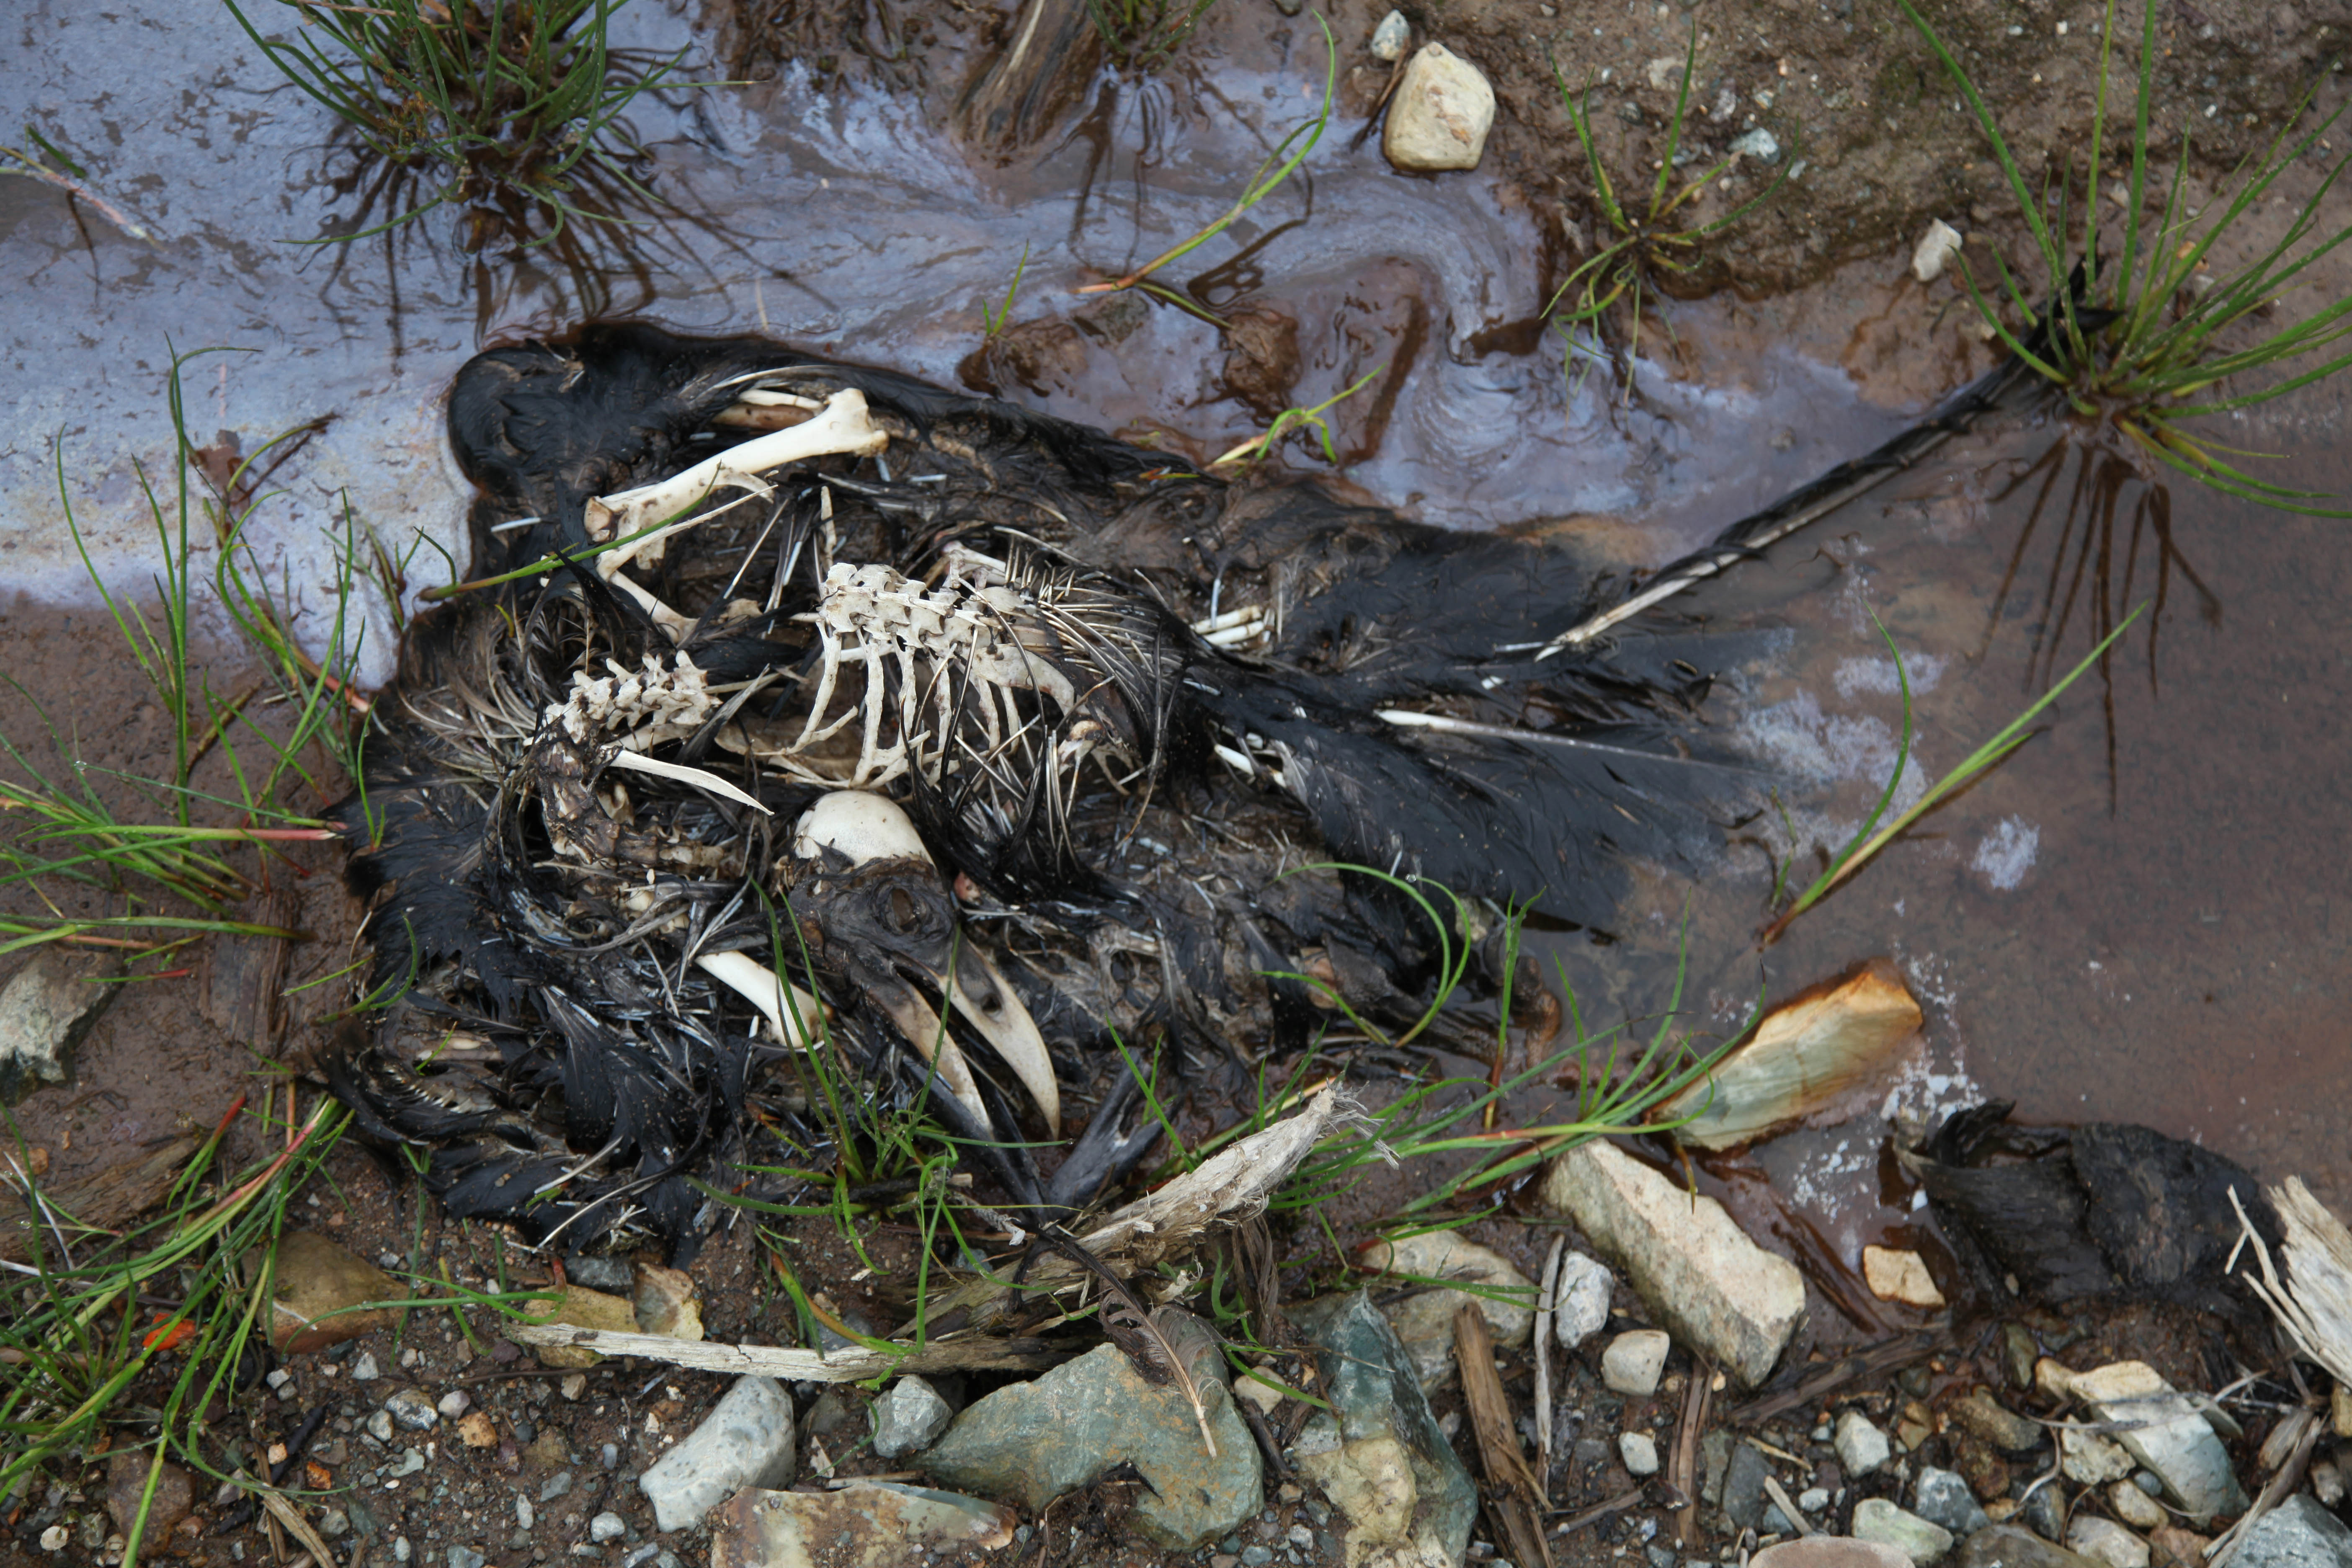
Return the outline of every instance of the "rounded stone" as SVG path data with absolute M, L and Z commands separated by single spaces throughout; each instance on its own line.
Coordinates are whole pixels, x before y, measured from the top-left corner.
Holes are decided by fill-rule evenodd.
M 1408 62 L 1390 106 L 1383 134 L 1383 151 L 1392 165 L 1405 172 L 1436 172 L 1475 169 L 1480 161 L 1495 116 L 1496 100 L 1492 88 L 1478 68 L 1436 43 L 1425 44 Z

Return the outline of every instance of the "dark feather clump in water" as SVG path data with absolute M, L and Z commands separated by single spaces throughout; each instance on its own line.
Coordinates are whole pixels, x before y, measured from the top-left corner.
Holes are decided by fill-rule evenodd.
M 1988 1298 L 2053 1306 L 2102 1297 L 2160 1300 L 2253 1321 L 2262 1316 L 2252 1295 L 2228 1280 L 2228 1266 L 2243 1233 L 2231 1192 L 2267 1244 L 2279 1246 L 2280 1227 L 2260 1184 L 2242 1166 L 2202 1148 L 2137 1125 L 2094 1123 L 2070 1129 L 2019 1126 L 2009 1122 L 2010 1102 L 1994 1101 L 1952 1113 L 1922 1150 L 1904 1152 L 1903 1163 L 1917 1176 L 1948 1237 Z
M 562 1247 L 646 1232 L 690 1248 L 702 1203 L 692 1181 L 720 1176 L 772 1135 L 818 1146 L 795 1012 L 822 1007 L 829 1059 L 887 1104 L 925 1094 L 1018 1205 L 1080 1205 L 1136 1161 L 1150 1141 L 1123 1092 L 1108 1092 L 1066 1167 L 1042 1170 L 1028 1150 L 1058 1135 L 1058 1078 L 1086 1085 L 1105 1069 L 1110 1036 L 1181 1066 L 1239 1043 L 1294 1047 L 1332 1015 L 1294 973 L 1322 976 L 1363 1018 L 1409 1020 L 1430 999 L 1435 940 L 1408 900 L 1327 863 L 1353 862 L 1583 924 L 1607 925 L 1634 863 L 1688 864 L 1758 787 L 1706 729 L 1710 679 L 1748 648 L 1696 616 L 1654 608 L 1581 637 L 1640 585 L 1560 540 L 1443 531 L 1308 485 L 1240 488 L 1076 425 L 751 339 L 693 341 L 636 325 L 483 353 L 461 371 L 448 406 L 452 442 L 475 483 L 476 575 L 565 556 L 544 574 L 467 595 L 416 618 L 370 746 L 365 801 L 381 834 L 357 858 L 382 983 L 405 988 L 365 1047 L 338 1053 L 332 1082 L 374 1136 L 430 1146 L 429 1181 L 460 1214 L 503 1216 Z M 655 488 L 722 454 L 769 453 L 802 427 L 853 433 L 709 496 Z M 1854 470 L 1888 472 L 1993 395 L 1981 388 Z M 1748 519 L 1724 552 L 1742 555 L 1770 529 Z M 1693 557 L 1663 574 L 1704 577 L 1723 561 Z

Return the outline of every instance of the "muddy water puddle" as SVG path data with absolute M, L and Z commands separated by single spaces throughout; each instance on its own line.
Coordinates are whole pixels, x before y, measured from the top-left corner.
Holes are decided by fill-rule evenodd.
M 1892 1122 L 1993 1094 L 2034 1118 L 2145 1121 L 2352 1201 L 2352 1150 L 2331 1109 L 2352 1101 L 2352 942 L 2339 847 L 2352 837 L 2338 624 L 2352 578 L 2336 526 L 2176 490 L 2168 597 L 2152 650 L 2143 623 L 2050 717 L 2048 731 L 1768 950 L 1757 949 L 1778 854 L 1842 842 L 1895 765 L 1900 704 L 1874 610 L 1900 645 L 1917 703 L 1913 791 L 1998 728 L 2088 647 L 2093 573 L 2105 572 L 2116 614 L 2154 591 L 2158 552 L 2125 486 L 2116 531 L 2082 555 L 2086 516 L 2046 506 L 2002 595 L 2053 429 L 1990 435 L 1807 533 L 1721 601 L 1722 614 L 1786 624 L 1785 655 L 1745 674 L 1730 705 L 1748 741 L 1787 769 L 1790 823 L 1696 877 L 1658 881 L 1608 942 L 1559 934 L 1540 943 L 1599 1022 L 1655 1014 L 1686 951 L 1688 1001 L 1716 1027 L 1878 952 L 1893 956 L 1928 1015 L 1926 1046 L 1867 1117 L 1785 1139 L 1708 1177 L 1788 1247 L 1844 1258 L 1911 1222 L 1909 1197 L 1878 1157 Z M 1901 258 L 1859 265 L 1790 300 L 1669 306 L 1675 331 L 1627 398 L 1601 374 L 1575 382 L 1537 321 L 1558 270 L 1538 192 L 1495 170 L 1436 180 L 1400 177 L 1339 117 L 1296 184 L 1167 276 L 1206 305 L 1273 313 L 1296 326 L 1296 360 L 1260 367 L 1261 408 L 1236 395 L 1233 343 L 1182 310 L 1073 290 L 1136 265 L 1222 211 L 1267 149 L 1312 108 L 1320 40 L 1297 25 L 1218 14 L 1200 75 L 1104 87 L 1066 137 L 1011 168 L 974 166 L 939 123 L 947 89 L 896 98 L 846 82 L 819 92 L 803 72 L 639 117 L 663 185 L 694 218 L 649 242 L 645 282 L 617 275 L 601 297 L 684 330 L 751 330 L 1003 395 L 1206 457 L 1379 370 L 1331 418 L 1347 479 L 1379 500 L 1451 527 L 1570 525 L 1600 532 L 1624 560 L 1656 563 L 1882 438 L 1989 361 L 1948 300 L 1903 280 Z M 40 5 L 38 65 L 0 84 L 0 109 L 68 148 L 152 237 L 136 238 L 30 180 L 0 181 L 0 268 L 23 280 L 4 307 L 15 396 L 0 453 L 0 568 L 11 588 L 53 605 L 86 602 L 53 465 L 110 577 L 143 582 L 152 536 L 137 483 L 170 449 L 161 390 L 170 347 L 240 346 L 190 371 L 190 428 L 258 442 L 322 413 L 338 418 L 289 477 L 260 541 L 319 634 L 332 570 L 324 531 L 349 513 L 400 551 L 419 532 L 454 551 L 465 498 L 439 435 L 440 389 L 482 342 L 572 320 L 578 289 L 529 272 L 483 296 L 466 258 L 424 242 L 306 248 L 338 216 L 325 113 L 256 66 L 244 38 L 204 11 L 132 17 Z M 2346 489 L 2341 392 L 2315 388 L 2245 435 L 2295 454 L 2291 482 Z M 629 43 L 671 47 L 698 37 L 681 18 L 645 3 L 628 9 Z M 1026 250 L 1010 333 L 983 353 L 982 300 L 999 301 Z M 11 665 L 47 613 L 9 612 Z M 410 593 L 446 573 L 429 549 L 412 556 Z M 89 1074 L 131 1069 L 129 1044 L 85 1058 Z M 143 68 L 178 91 L 126 94 L 120 78 Z M 104 686 L 81 693 L 86 727 L 106 721 Z M 366 662 L 381 672 L 391 639 L 380 616 Z

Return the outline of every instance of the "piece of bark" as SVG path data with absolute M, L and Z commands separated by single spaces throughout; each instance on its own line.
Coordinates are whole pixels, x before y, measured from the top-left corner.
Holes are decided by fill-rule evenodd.
M 66 1187 L 41 1189 L 41 1202 L 58 1215 L 91 1227 L 118 1231 L 162 1199 L 175 1180 L 179 1168 L 202 1143 L 200 1137 L 182 1136 L 141 1157 L 100 1170 Z M 28 1262 L 38 1238 L 43 1252 L 55 1263 L 56 1240 L 36 1205 L 19 1202 L 0 1212 L 0 1260 Z
M 1669 1468 L 1669 1483 L 1682 1499 L 1675 1521 L 1675 1534 L 1678 1549 L 1687 1549 L 1693 1520 L 1698 1510 L 1697 1459 L 1701 1442 L 1711 1408 L 1715 1368 L 1702 1357 L 1697 1359 L 1691 1373 Z
M 1465 1397 L 1487 1483 L 1486 1490 L 1488 1511 L 1499 1521 L 1514 1563 L 1551 1568 L 1552 1558 L 1541 1527 L 1542 1490 L 1519 1446 L 1507 1399 L 1494 1364 L 1493 1341 L 1483 1312 L 1474 1301 L 1458 1309 L 1454 1321 L 1456 1354 Z
M 247 1044 L 261 1055 L 274 1057 L 284 1022 L 283 991 L 291 943 L 279 936 L 217 936 L 207 944 L 200 973 L 199 1007 L 205 1017 L 235 1042 Z M 299 911 L 298 900 L 290 889 L 281 889 L 268 895 L 255 919 L 257 923 L 283 930 L 292 930 Z

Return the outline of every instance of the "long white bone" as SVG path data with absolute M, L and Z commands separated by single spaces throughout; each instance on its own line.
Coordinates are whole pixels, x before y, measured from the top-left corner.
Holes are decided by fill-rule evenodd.
M 752 1003 L 768 1019 L 779 1040 L 814 1049 L 823 1012 L 817 1000 L 795 985 L 789 985 L 767 967 L 738 951 L 698 954 L 696 964 Z
M 761 811 L 764 815 L 772 815 L 771 809 L 751 795 L 709 771 L 660 760 L 624 748 L 613 754 L 609 765 L 690 784 L 709 793 Z
M 778 468 L 824 456 L 878 454 L 887 447 L 888 434 L 872 422 L 862 391 L 850 387 L 833 394 L 813 418 L 741 443 L 665 479 L 587 502 L 583 515 L 589 539 L 600 543 L 625 539 L 669 517 L 679 521 L 603 552 L 595 560 L 599 575 L 635 601 L 676 641 L 690 623 L 638 584 L 615 574 L 640 553 L 658 552 L 668 538 L 717 514 L 680 517 L 724 488 L 766 496 L 772 489 L 762 476 Z

